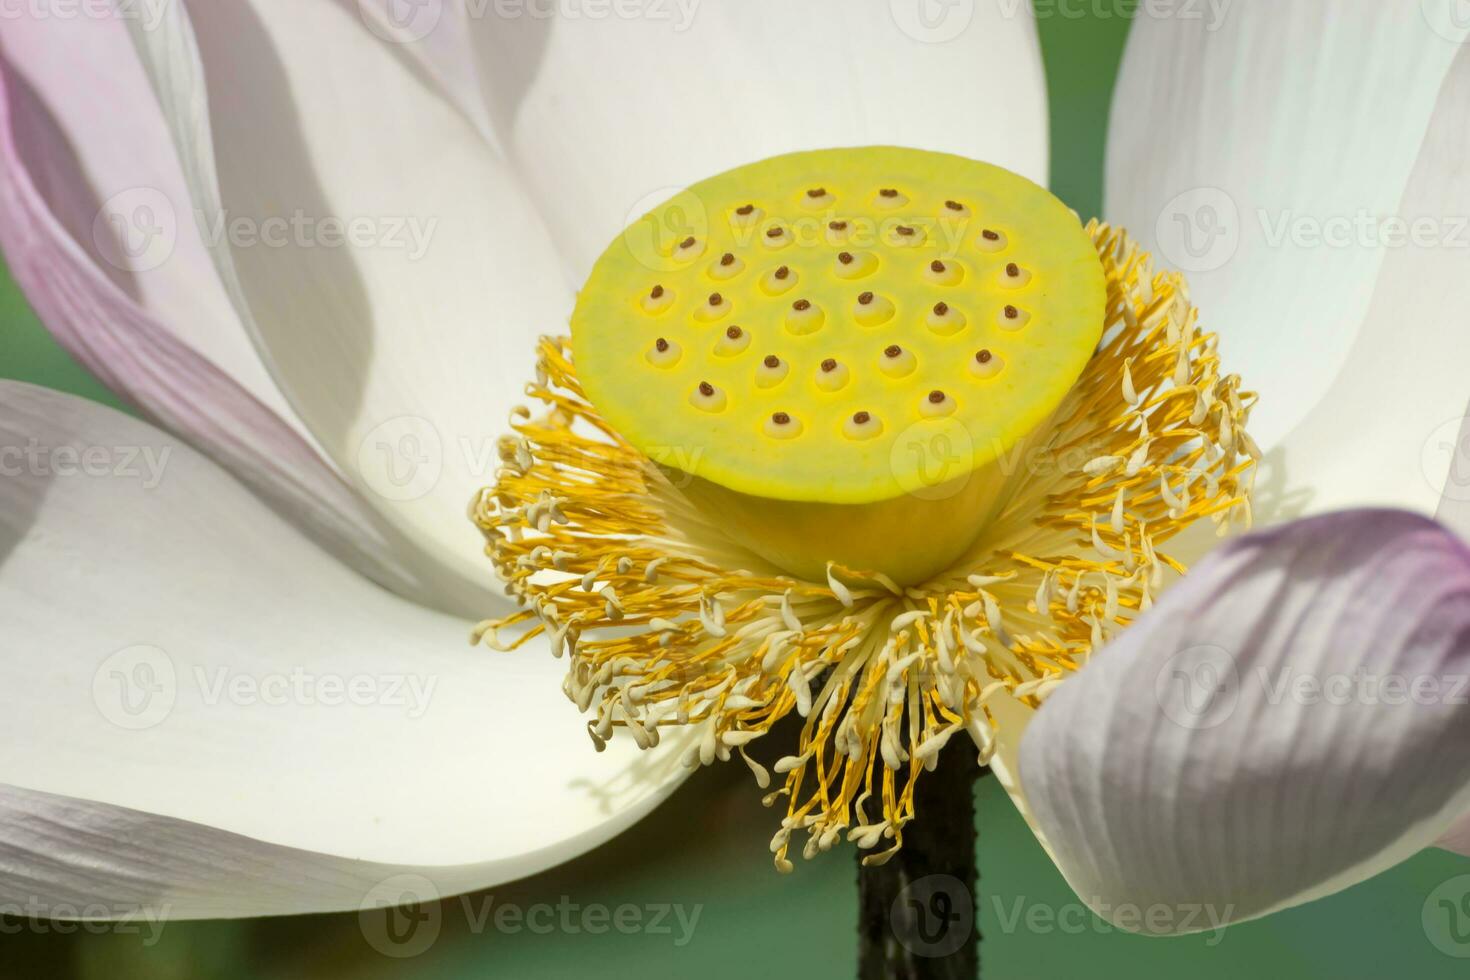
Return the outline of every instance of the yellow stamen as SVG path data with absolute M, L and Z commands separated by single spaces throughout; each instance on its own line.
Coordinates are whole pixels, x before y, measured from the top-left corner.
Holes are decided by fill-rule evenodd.
M 1220 369 L 1215 335 L 1200 330 L 1181 275 L 1162 272 L 1122 233 L 1097 222 L 1087 226 L 1108 285 L 1101 345 L 1007 484 L 995 518 L 953 567 L 920 584 L 901 586 L 880 573 L 831 565 L 821 580 L 782 573 L 745 550 L 686 496 L 683 471 L 664 469 L 624 441 L 585 399 L 563 337 L 542 340 L 538 379 L 527 391 L 546 411 L 512 418 L 515 434 L 501 441 L 498 482 L 478 495 L 472 511 L 497 572 L 527 609 L 477 628 L 476 638 L 509 650 L 544 632 L 571 660 L 564 690 L 584 710 L 596 710 L 588 731 L 599 746 L 619 727 L 647 747 L 667 725 L 696 726 L 701 736 L 684 761 L 692 766 L 741 753 L 764 788 L 771 775 L 744 752 L 793 710 L 805 719 L 796 753 L 773 766 L 786 782 L 765 800 L 786 799 L 787 814 L 771 846 L 778 869 L 789 870 L 791 835 L 806 830 L 806 856 L 826 850 L 844 833 L 882 862 L 902 843 L 916 782 L 943 744 L 963 730 L 986 758 L 996 744 L 987 700 L 1004 691 L 1032 705 L 1149 605 L 1167 574 L 1183 568 L 1158 547 L 1193 522 L 1209 518 L 1221 529 L 1248 522 L 1254 444 L 1242 436 L 1254 397 Z

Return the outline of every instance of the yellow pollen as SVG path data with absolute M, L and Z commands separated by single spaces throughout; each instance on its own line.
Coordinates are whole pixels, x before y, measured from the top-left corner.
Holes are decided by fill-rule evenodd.
M 799 832 L 809 858 L 846 836 L 879 864 L 901 846 L 916 782 L 952 738 L 970 738 L 984 762 L 994 750 L 1001 697 L 1034 706 L 1143 610 L 1181 565 L 1161 549 L 1195 521 L 1211 520 L 1221 533 L 1248 522 L 1255 449 L 1245 430 L 1254 397 L 1220 367 L 1216 336 L 1201 329 L 1181 275 L 1159 271 L 1123 233 L 1094 222 L 1081 233 L 1102 285 L 1098 324 L 1074 369 L 1068 359 L 1077 342 L 1056 304 L 1069 290 L 1028 220 L 999 208 L 983 183 L 932 185 L 916 170 L 793 166 L 778 189 L 747 180 L 710 201 L 711 226 L 690 232 L 703 251 L 741 256 L 748 270 L 719 286 L 751 346 L 734 352 L 719 347 L 733 322 L 702 323 L 696 313 L 708 296 L 708 258 L 671 263 L 604 281 L 567 337 L 543 338 L 536 380 L 527 387 L 540 411 L 517 414 L 499 446 L 500 471 L 471 507 L 496 573 L 525 608 L 477 627 L 475 639 L 511 650 L 542 634 L 569 663 L 565 692 L 590 718 L 587 731 L 598 748 L 618 732 L 646 748 L 687 731 L 682 758 L 690 767 L 740 755 L 785 817 L 771 847 L 782 871 Z M 813 573 L 796 571 L 752 553 L 746 531 L 694 499 L 690 489 L 724 464 L 777 470 L 787 489 L 818 485 L 795 460 L 814 453 L 870 490 L 890 477 L 907 499 L 944 505 L 946 484 L 870 474 L 854 462 L 864 454 L 888 458 L 894 432 L 920 423 L 953 444 L 972 437 L 976 403 L 1036 413 L 1009 443 L 992 513 L 958 555 L 924 579 L 901 583 L 880 568 L 829 560 Z M 860 287 L 836 278 L 826 222 L 845 219 L 852 234 L 879 209 L 941 241 L 946 224 L 973 221 L 960 238 L 966 274 L 958 287 L 924 281 L 933 253 L 900 260 L 876 238 L 860 247 L 880 256 L 879 271 Z M 791 242 L 782 254 L 802 292 L 769 300 L 759 289 L 773 263 L 763 230 L 776 222 Z M 797 750 L 768 766 L 747 753 L 782 717 L 803 718 Z M 643 407 L 618 400 L 624 385 L 644 391 L 672 426 L 701 426 L 705 439 L 658 441 Z M 881 326 L 862 326 L 852 313 L 860 289 L 891 300 L 897 312 Z M 798 297 L 825 313 L 818 330 L 794 334 L 785 319 Z M 663 281 L 676 307 L 655 317 L 641 309 L 650 281 Z M 809 188 L 823 191 L 810 245 L 800 220 Z M 1020 377 L 1061 389 L 1046 396 L 1006 385 Z M 590 310 L 627 328 L 587 333 Z M 726 217 L 750 223 L 744 246 L 735 246 Z M 973 244 L 1002 229 L 1004 245 L 992 254 Z M 968 314 L 950 334 L 934 323 L 961 309 Z M 1028 319 L 1017 331 L 1005 329 L 1007 305 Z M 819 379 L 846 371 L 845 383 L 829 391 Z M 902 530 L 885 542 L 896 551 L 911 546 Z M 1004 285 L 1009 262 L 1026 283 Z

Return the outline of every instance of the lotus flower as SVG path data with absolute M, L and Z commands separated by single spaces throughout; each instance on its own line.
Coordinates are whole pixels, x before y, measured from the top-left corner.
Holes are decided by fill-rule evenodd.
M 0 897 L 119 916 L 164 905 L 177 918 L 355 909 L 382 880 L 422 873 L 444 894 L 528 875 L 602 843 L 664 800 L 685 774 L 680 738 L 643 752 L 624 739 L 596 754 L 565 701 L 551 656 L 493 656 L 464 647 L 474 620 L 510 607 L 489 576 L 464 503 L 494 475 L 498 432 L 530 371 L 534 337 L 558 329 L 602 244 L 672 189 L 746 161 L 799 148 L 901 144 L 990 160 L 1038 181 L 1047 171 L 1046 104 L 1034 25 L 1023 6 L 960 5 L 937 25 L 906 6 L 760 2 L 693 10 L 691 17 L 584 20 L 494 16 L 494 8 L 317 0 L 129 7 L 106 19 L 21 18 L 6 23 L 0 125 L 0 246 L 33 307 L 65 348 L 150 421 L 16 382 L 0 386 L 3 523 L 0 603 L 9 631 L 2 731 L 13 752 L 0 776 Z M 1264 455 L 1254 515 L 1262 531 L 1203 556 L 1190 574 L 1043 701 L 996 728 L 995 768 L 1079 895 L 1106 916 L 1124 903 L 1210 904 L 1243 919 L 1335 891 L 1437 841 L 1465 847 L 1470 796 L 1470 720 L 1455 685 L 1469 670 L 1470 553 L 1432 514 L 1468 531 L 1455 471 L 1466 394 L 1453 340 L 1467 280 L 1446 236 L 1468 203 L 1458 167 L 1470 74 L 1450 12 L 1305 4 L 1235 6 L 1220 22 L 1166 17 L 1136 24 L 1114 100 L 1105 216 L 1191 275 L 1193 300 L 1261 401 L 1251 428 Z M 1343 677 L 1406 677 L 1418 696 L 1314 699 L 1290 684 Z M 1445 216 L 1425 237 L 1366 240 L 1358 215 Z M 1215 925 L 1176 918 L 1129 926 L 1160 933 Z M 1346 220 L 1346 244 L 1322 244 Z

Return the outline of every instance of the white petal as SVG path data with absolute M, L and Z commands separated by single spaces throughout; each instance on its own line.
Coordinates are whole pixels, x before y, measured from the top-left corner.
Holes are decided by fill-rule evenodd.
M 490 9 L 520 10 L 521 16 L 488 16 L 475 24 L 491 115 L 577 278 L 585 274 L 614 235 L 676 189 L 737 165 L 796 149 L 865 144 L 909 145 L 987 159 L 1045 184 L 1048 158 L 1046 91 L 1034 20 L 1026 3 L 814 0 L 743 0 L 737 3 L 701 3 L 697 0 L 625 0 L 593 9 L 593 5 L 492 4 Z M 556 16 L 534 15 L 536 9 L 560 11 Z
M 0 901 L 71 902 L 81 894 L 98 903 L 163 905 L 174 918 L 356 908 L 371 880 L 412 868 L 445 894 L 515 878 L 558 863 L 610 837 L 663 799 L 684 771 L 664 748 L 645 754 L 616 741 L 599 755 L 559 686 L 562 667 L 538 640 L 509 656 L 468 646 L 468 623 L 422 609 L 376 588 L 317 550 L 214 465 L 145 425 L 100 406 L 11 382 L 0 386 L 0 619 L 7 625 L 0 660 L 0 823 L 8 827 L 0 854 Z
M 114 18 L 21 15 L 7 20 L 2 49 L 9 69 L 0 80 L 0 237 L 10 270 L 49 330 L 68 351 L 127 401 L 209 454 L 336 555 L 380 583 L 404 595 L 445 606 L 485 608 L 487 588 L 455 591 L 416 544 L 390 532 L 324 459 L 270 378 L 223 291 L 190 213 L 189 195 L 164 123 L 122 22 Z
M 1456 352 L 1461 329 L 1454 317 L 1468 299 L 1463 259 L 1470 236 L 1451 216 L 1467 214 L 1465 180 L 1454 175 L 1462 156 L 1466 97 L 1450 74 L 1465 28 L 1452 29 L 1439 4 L 1344 4 L 1308 0 L 1289 4 L 1236 4 L 1212 18 L 1140 18 L 1134 25 L 1113 105 L 1107 180 L 1107 216 L 1140 236 L 1166 264 L 1186 269 L 1205 327 L 1219 331 L 1225 366 L 1262 395 L 1251 429 L 1264 449 L 1284 447 L 1263 476 L 1258 510 L 1264 517 L 1373 503 L 1432 511 L 1439 487 L 1419 459 L 1430 431 L 1462 410 L 1467 393 Z M 1432 223 L 1432 247 L 1397 247 L 1391 218 Z
M 473 491 L 494 480 L 496 440 L 532 369 L 534 338 L 563 328 L 571 298 L 539 218 L 471 123 L 399 51 L 364 27 L 355 4 L 256 0 L 248 3 L 191 3 L 170 5 L 158 29 L 134 33 L 175 137 L 222 274 L 280 387 L 327 453 L 394 527 L 435 554 L 455 578 L 471 587 L 487 580 L 482 540 L 463 515 Z
M 1470 804 L 1470 712 L 1464 707 L 1470 666 L 1470 554 L 1455 536 L 1424 518 L 1399 511 L 1364 510 L 1316 517 L 1241 539 L 1213 554 L 1041 706 L 1022 740 L 1020 775 L 1033 812 L 1068 883 L 1101 915 L 1132 930 L 1160 933 L 1191 931 L 1253 917 L 1329 894 L 1385 869 L 1435 841 Z M 1137 909 L 1160 909 L 1152 920 L 1137 920 Z

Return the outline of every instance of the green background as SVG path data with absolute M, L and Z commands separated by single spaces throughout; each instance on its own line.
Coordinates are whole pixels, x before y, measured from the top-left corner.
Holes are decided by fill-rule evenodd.
M 0 935 L 0 977 L 171 978 L 403 977 L 458 978 L 697 975 L 702 980 L 760 977 L 853 977 L 855 877 L 851 851 L 840 848 L 781 877 L 772 870 L 767 845 L 778 815 L 764 808 L 744 766 L 734 764 L 701 771 L 655 814 L 598 851 L 554 870 L 470 898 L 471 915 L 459 899 L 443 903 L 441 936 L 427 951 L 409 960 L 387 958 L 367 944 L 356 914 L 167 925 L 152 946 L 136 935 L 39 932 L 29 928 Z M 1076 916 L 1077 901 L 992 778 L 979 788 L 982 956 L 984 976 L 1001 980 L 1073 977 L 1305 978 L 1470 977 L 1470 959 L 1451 959 L 1430 944 L 1420 912 L 1436 885 L 1470 871 L 1470 861 L 1433 850 L 1337 896 L 1209 937 L 1149 939 L 1117 933 L 1096 918 Z M 1051 96 L 1054 190 L 1083 215 L 1100 213 L 1103 150 L 1112 84 L 1129 27 L 1131 2 L 1057 5 L 1039 21 Z M 673 935 L 567 932 L 544 935 L 476 926 L 479 912 L 491 898 L 496 905 L 572 902 L 586 907 L 680 903 L 700 914 L 688 944 L 677 946 Z M 114 398 L 49 339 L 10 280 L 0 270 L 0 373 L 116 405 Z

